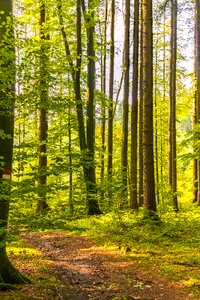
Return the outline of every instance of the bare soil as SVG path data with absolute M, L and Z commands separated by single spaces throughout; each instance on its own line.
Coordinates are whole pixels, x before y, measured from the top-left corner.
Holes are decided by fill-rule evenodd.
M 155 274 L 154 267 L 147 269 L 137 265 L 137 261 L 133 257 L 121 254 L 119 251 L 112 251 L 98 246 L 89 238 L 62 233 L 54 232 L 47 232 L 45 233 L 27 233 L 23 234 L 23 238 L 27 240 L 29 245 L 39 250 L 42 254 L 38 257 L 33 255 L 32 260 L 29 258 L 21 266 L 20 261 L 20 257 L 12 259 L 18 267 L 31 277 L 32 281 L 32 285 L 21 286 L 17 291 L 5 292 L 0 292 L 0 300 L 9 299 L 31 300 L 35 299 L 42 300 L 99 300 L 103 299 L 128 300 L 138 299 L 149 300 L 175 300 L 200 299 L 186 293 L 178 282 L 169 281 Z

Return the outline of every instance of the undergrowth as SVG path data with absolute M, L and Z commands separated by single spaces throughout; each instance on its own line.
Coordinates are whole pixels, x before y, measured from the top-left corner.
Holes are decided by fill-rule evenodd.
M 45 214 L 23 213 L 23 210 L 17 213 L 13 214 L 12 222 L 10 228 L 10 238 L 16 234 L 15 229 L 22 230 L 36 231 L 47 230 L 61 230 L 72 234 L 85 235 L 92 237 L 98 244 L 117 249 L 127 255 L 132 259 L 136 260 L 138 265 L 143 268 L 150 268 L 155 269 L 157 273 L 179 283 L 188 288 L 195 294 L 200 295 L 200 275 L 199 271 L 200 265 L 200 208 L 191 205 L 190 209 L 183 209 L 177 213 L 167 210 L 161 214 L 159 221 L 144 218 L 144 213 L 142 210 L 138 213 L 128 210 L 118 212 L 114 212 L 98 216 L 89 217 L 85 215 L 72 217 L 66 214 L 62 211 L 56 214 L 49 210 Z

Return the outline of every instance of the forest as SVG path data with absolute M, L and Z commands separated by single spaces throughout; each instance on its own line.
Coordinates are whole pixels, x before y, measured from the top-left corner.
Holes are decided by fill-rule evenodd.
M 120 300 L 143 299 L 175 300 L 200 299 L 200 145 L 199 141 L 200 99 L 200 0 L 23 0 L 0 0 L 0 299 L 90 300 L 111 299 Z

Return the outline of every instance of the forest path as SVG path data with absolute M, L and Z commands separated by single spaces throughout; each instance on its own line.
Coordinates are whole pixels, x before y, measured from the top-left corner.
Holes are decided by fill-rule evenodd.
M 12 292 L 9 297 L 0 298 L 1 299 L 22 299 L 26 300 L 30 299 L 59 300 L 99 300 L 103 299 L 128 300 L 134 299 L 153 300 L 174 300 L 178 299 L 183 300 L 190 299 L 194 299 L 182 291 L 180 286 L 174 282 L 170 282 L 154 274 L 153 270 L 147 270 L 137 266 L 137 261 L 132 258 L 96 245 L 90 238 L 51 231 L 42 233 L 24 233 L 23 238 L 27 240 L 29 245 L 34 248 L 38 249 L 41 254 L 39 262 L 36 257 L 33 258 L 32 267 L 24 264 L 24 272 L 29 272 L 33 279 L 32 285 L 23 286 L 18 298 L 12 298 Z M 37 278 L 38 274 L 38 270 L 34 271 L 40 264 L 39 278 Z

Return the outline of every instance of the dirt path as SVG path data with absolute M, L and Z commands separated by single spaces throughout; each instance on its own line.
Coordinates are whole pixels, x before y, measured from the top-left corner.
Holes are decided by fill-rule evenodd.
M 167 281 L 157 276 L 153 275 L 153 270 L 148 270 L 142 269 L 137 266 L 137 260 L 131 259 L 97 246 L 88 238 L 68 235 L 69 234 L 51 232 L 50 233 L 34 234 L 25 234 L 23 237 L 33 246 L 42 252 L 42 257 L 43 263 L 47 266 L 45 273 L 48 269 L 49 278 L 51 278 L 50 292 L 46 287 L 46 296 L 40 295 L 40 298 L 34 298 L 34 292 L 30 299 L 75 300 L 95 300 L 108 299 L 123 300 L 139 299 L 148 300 L 174 300 L 178 299 L 183 300 L 190 299 L 194 299 L 183 292 L 178 284 Z M 56 281 L 52 285 L 52 278 Z

